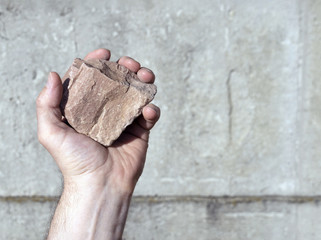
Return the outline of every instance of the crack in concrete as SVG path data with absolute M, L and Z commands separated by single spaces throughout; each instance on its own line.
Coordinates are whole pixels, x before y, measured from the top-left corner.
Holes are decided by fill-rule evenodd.
M 233 139 L 233 102 L 232 98 L 231 83 L 232 74 L 233 74 L 235 70 L 233 69 L 231 69 L 228 74 L 228 76 L 226 82 L 227 93 L 228 107 L 228 128 L 229 144 L 231 144 Z
M 2 28 L 0 34 L 0 38 L 4 40 L 8 41 L 9 39 L 6 28 L 6 25 L 5 20 L 4 22 L 1 18 L 0 20 L 0 24 L 1 22 Z
M 172 196 L 150 196 L 133 196 L 133 203 L 156 203 L 173 202 L 177 203 L 182 202 L 209 202 L 213 201 L 218 202 L 224 204 L 235 204 L 248 203 L 246 204 L 261 202 L 275 202 L 293 204 L 301 204 L 312 203 L 319 204 L 321 201 L 321 195 L 311 196 L 301 196 L 295 195 L 291 196 L 273 195 L 251 196 L 202 196 L 194 195 Z M 58 196 L 45 196 L 36 195 L 32 196 L 0 196 L 0 202 L 11 202 L 15 203 L 36 202 L 44 203 L 45 202 L 57 202 L 60 197 Z
M 183 78 L 183 80 L 185 84 L 189 86 L 188 81 L 192 74 L 192 69 L 193 55 L 195 50 L 196 49 L 193 48 L 189 49 L 189 50 L 185 52 L 184 57 L 184 61 L 185 69 L 187 69 L 186 77 L 185 75 Z

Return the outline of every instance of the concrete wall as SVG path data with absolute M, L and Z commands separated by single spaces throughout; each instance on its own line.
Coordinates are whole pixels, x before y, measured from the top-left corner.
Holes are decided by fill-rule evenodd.
M 38 143 L 36 135 L 35 100 L 45 82 L 49 71 L 64 73 L 75 57 L 82 57 L 91 50 L 102 47 L 111 49 L 114 61 L 123 55 L 130 55 L 157 74 L 158 94 L 154 102 L 162 108 L 162 118 L 152 134 L 146 167 L 136 190 L 123 239 L 218 239 L 222 240 L 257 239 L 315 240 L 321 235 L 320 216 L 321 174 L 321 80 L 321 43 L 321 2 L 316 0 L 246 0 L 242 1 L 232 0 L 170 0 L 56 1 L 31 0 L 27 1 L 0 0 L 0 79 L 1 83 L 0 108 L 0 239 L 43 239 L 61 189 L 61 176 L 52 159 Z

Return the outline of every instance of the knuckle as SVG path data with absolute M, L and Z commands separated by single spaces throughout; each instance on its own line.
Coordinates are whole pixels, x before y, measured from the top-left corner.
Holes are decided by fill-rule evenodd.
M 43 146 L 44 146 L 48 145 L 47 144 L 50 140 L 50 127 L 46 126 L 45 132 L 42 128 L 38 129 L 38 134 L 37 132 L 38 140 Z
M 45 146 L 46 144 L 46 139 L 47 139 L 42 132 L 38 132 L 38 139 L 39 143 Z
M 37 107 L 41 107 L 43 105 L 43 101 L 44 101 L 42 96 L 40 95 L 39 95 L 36 100 L 36 105 Z

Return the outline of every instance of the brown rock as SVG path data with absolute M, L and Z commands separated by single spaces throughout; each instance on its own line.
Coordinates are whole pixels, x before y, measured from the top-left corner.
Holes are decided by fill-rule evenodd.
M 63 95 L 61 105 L 62 112 L 70 125 L 78 132 L 88 136 L 105 146 L 110 146 L 120 135 L 127 126 L 132 123 L 135 118 L 140 115 L 143 107 L 153 100 L 156 93 L 156 86 L 153 84 L 147 84 L 140 81 L 135 73 L 116 63 L 104 60 L 92 59 L 86 61 L 76 58 L 62 80 L 63 82 Z

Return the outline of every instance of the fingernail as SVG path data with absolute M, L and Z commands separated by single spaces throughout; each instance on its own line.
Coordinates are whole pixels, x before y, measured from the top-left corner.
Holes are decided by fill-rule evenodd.
M 50 72 L 48 78 L 46 85 L 47 88 L 50 89 L 51 89 L 52 85 L 52 72 Z
M 154 74 L 153 71 L 147 68 L 143 67 L 143 69 L 153 74 Z
M 151 106 L 149 106 L 146 108 L 150 111 L 152 111 L 157 114 L 155 115 L 158 115 L 158 113 L 157 109 Z
M 157 113 L 156 109 L 153 107 L 149 106 L 150 109 Z

